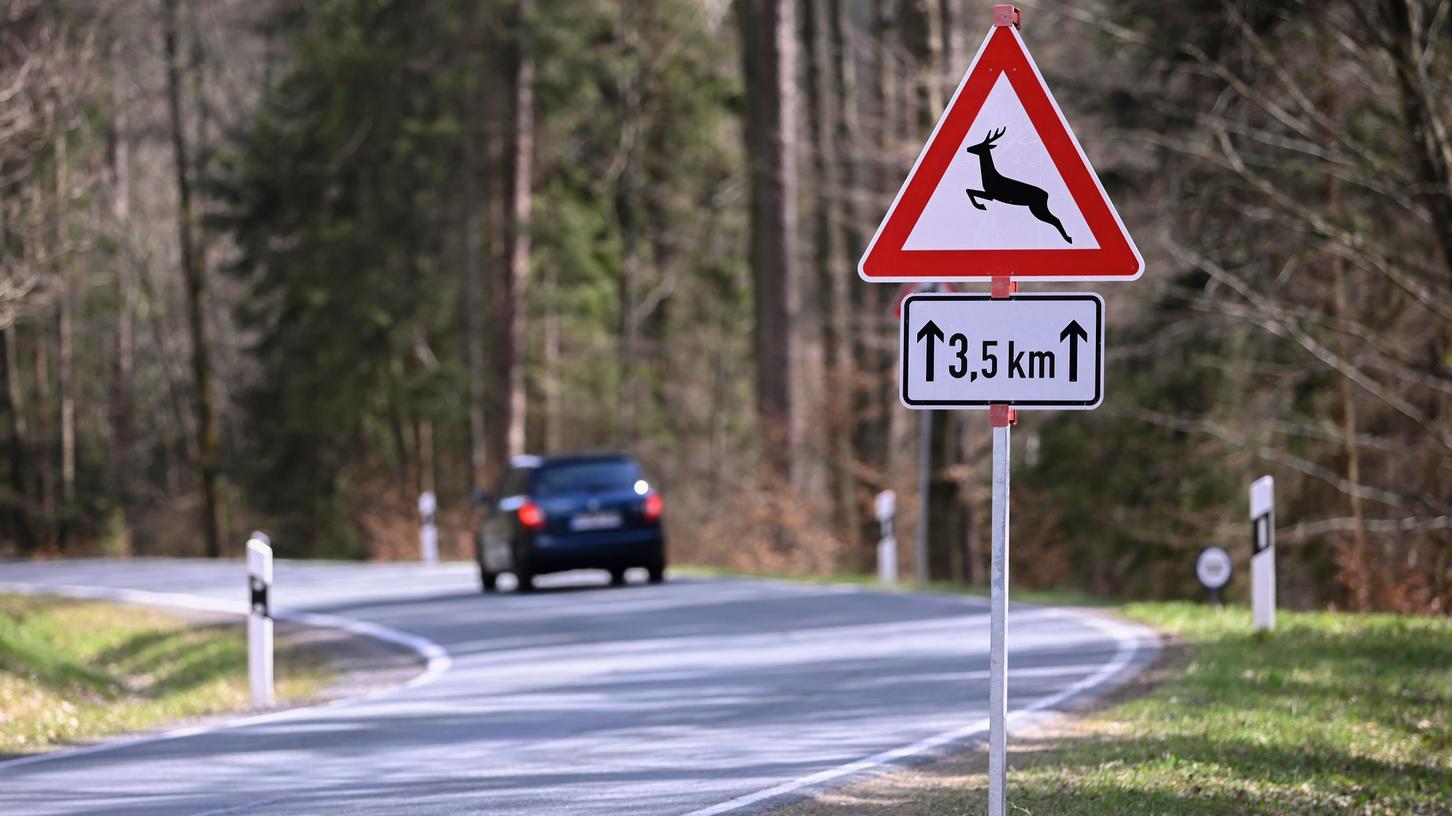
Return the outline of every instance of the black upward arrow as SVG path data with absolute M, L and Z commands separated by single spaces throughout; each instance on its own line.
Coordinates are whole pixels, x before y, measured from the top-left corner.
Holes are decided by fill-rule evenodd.
M 926 381 L 931 383 L 934 379 L 934 355 L 936 343 L 943 340 L 945 336 L 941 329 L 930 319 L 919 331 L 916 336 L 918 341 L 926 341 Z
M 1076 320 L 1072 320 L 1059 335 L 1061 341 L 1069 340 L 1069 362 L 1070 382 L 1077 382 L 1078 366 L 1078 342 L 1082 340 L 1087 342 L 1088 336 L 1084 328 Z

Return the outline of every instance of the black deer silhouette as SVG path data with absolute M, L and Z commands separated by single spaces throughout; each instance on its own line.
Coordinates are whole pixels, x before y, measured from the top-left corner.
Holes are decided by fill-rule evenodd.
M 1005 127 L 989 134 L 981 143 L 967 147 L 966 151 L 979 157 L 983 190 L 966 189 L 973 207 L 982 210 L 988 209 L 978 200 L 995 201 L 1011 205 L 1027 206 L 1035 218 L 1054 227 L 1068 244 L 1073 242 L 1060 221 L 1048 208 L 1048 193 L 1042 189 L 1024 182 L 1002 176 L 995 168 L 991 154 L 996 142 L 1005 132 Z

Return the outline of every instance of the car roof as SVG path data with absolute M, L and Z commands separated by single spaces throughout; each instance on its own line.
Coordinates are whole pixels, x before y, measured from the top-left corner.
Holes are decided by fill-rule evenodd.
M 562 465 L 598 462 L 614 461 L 635 463 L 634 458 L 628 454 L 617 452 L 582 452 L 569 454 L 535 455 L 523 455 L 514 457 L 511 461 L 511 465 L 516 468 L 539 468 Z

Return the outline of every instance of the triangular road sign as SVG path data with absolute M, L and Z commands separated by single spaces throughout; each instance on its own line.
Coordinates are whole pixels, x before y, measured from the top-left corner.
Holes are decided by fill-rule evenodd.
M 1134 280 L 1144 271 L 1142 259 L 1014 26 L 995 25 L 979 50 L 859 264 L 859 276 L 873 282 L 989 279 L 1003 276 L 1044 280 Z

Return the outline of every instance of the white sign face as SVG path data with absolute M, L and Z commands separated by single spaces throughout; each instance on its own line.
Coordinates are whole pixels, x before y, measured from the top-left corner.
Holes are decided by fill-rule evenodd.
M 1197 559 L 1196 571 L 1199 581 L 1208 589 L 1219 589 L 1225 586 L 1231 577 L 1232 569 L 1231 559 L 1226 551 L 1219 547 L 1209 547 L 1203 551 Z
M 1006 75 L 1000 75 L 904 244 L 903 250 L 1096 250 L 1099 245 Z M 975 200 L 968 192 L 993 190 L 997 177 L 1013 179 L 1043 191 L 1045 204 L 1036 207 L 1003 205 L 986 194 Z
M 903 300 L 901 324 L 900 398 L 905 407 L 916 409 L 986 408 L 997 402 L 1019 409 L 1093 410 L 1103 401 L 1104 324 L 1102 298 L 1092 293 L 1030 293 L 997 300 L 986 294 L 914 294 Z

